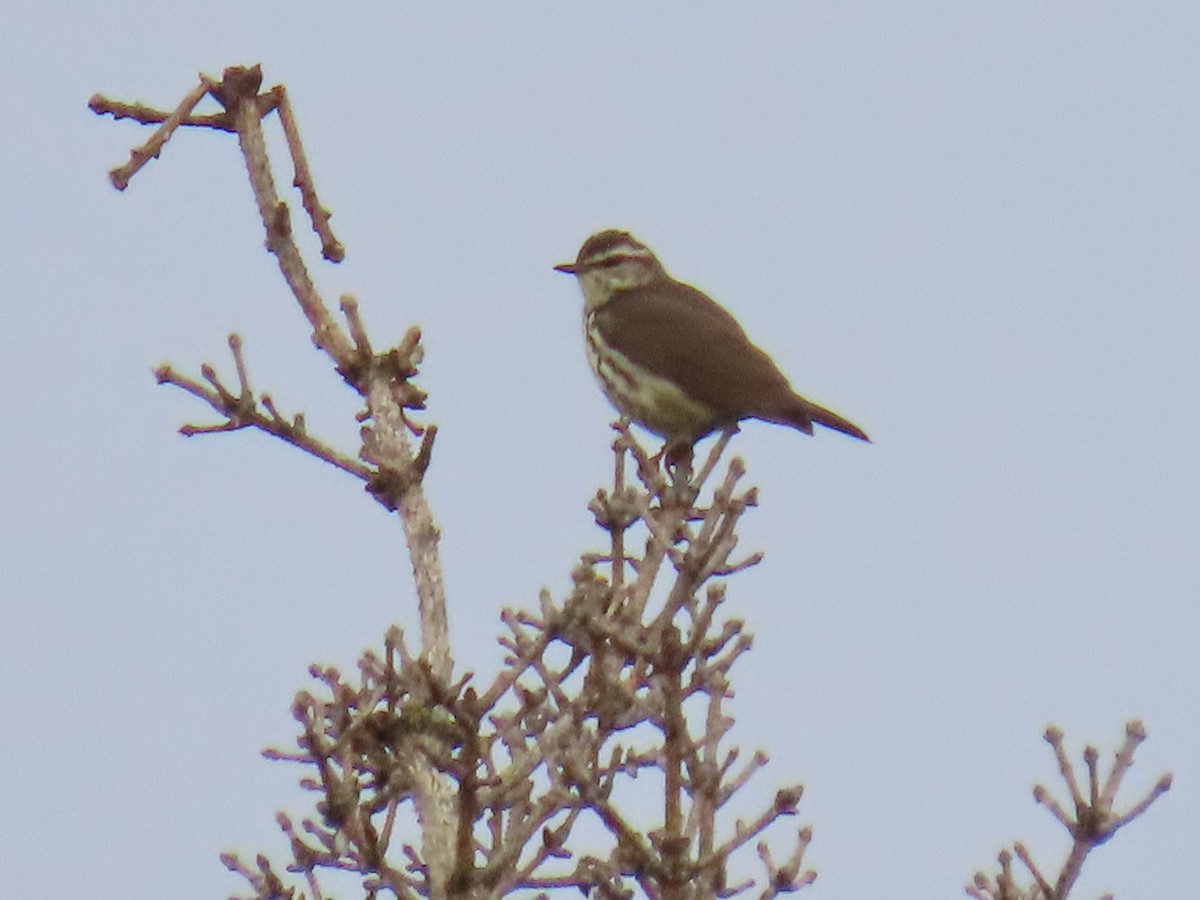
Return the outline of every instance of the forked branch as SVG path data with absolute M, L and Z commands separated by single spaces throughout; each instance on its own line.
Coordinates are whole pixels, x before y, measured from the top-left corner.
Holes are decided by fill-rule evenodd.
M 1070 796 L 1073 810 L 1069 813 L 1042 784 L 1034 788 L 1034 799 L 1049 810 L 1070 835 L 1071 848 L 1057 875 L 1049 875 L 1036 864 L 1029 849 L 1020 842 L 1015 843 L 1012 852 L 1005 850 L 998 856 L 999 872 L 993 875 L 978 872 L 965 892 L 978 900 L 1065 900 L 1081 874 L 1084 862 L 1089 853 L 1112 838 L 1117 831 L 1140 816 L 1172 785 L 1172 775 L 1164 774 L 1143 798 L 1123 813 L 1116 812 L 1115 801 L 1123 779 L 1132 765 L 1134 752 L 1147 735 L 1140 721 L 1127 722 L 1125 741 L 1115 755 L 1113 765 L 1102 787 L 1098 765 L 1100 752 L 1093 746 L 1086 747 L 1083 754 L 1087 775 L 1086 795 L 1064 747 L 1062 731 L 1054 726 L 1047 727 L 1044 737 L 1053 749 L 1063 781 Z M 1023 889 L 1013 871 L 1014 853 L 1032 879 L 1032 883 Z

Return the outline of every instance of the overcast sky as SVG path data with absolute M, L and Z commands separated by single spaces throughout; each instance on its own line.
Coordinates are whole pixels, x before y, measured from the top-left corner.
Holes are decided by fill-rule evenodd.
M 0 743 L 0 892 L 9 897 L 214 898 L 239 890 L 217 853 L 280 849 L 273 811 L 302 811 L 291 768 L 261 760 L 261 747 L 292 742 L 289 704 L 314 659 L 347 667 L 394 622 L 417 629 L 400 528 L 348 478 L 259 435 L 181 438 L 179 424 L 212 419 L 187 395 L 154 385 L 151 368 L 166 360 L 193 374 L 206 359 L 229 371 L 225 335 L 242 334 L 255 386 L 351 451 L 356 404 L 318 353 L 268 254 L 233 138 L 210 132 L 181 132 L 122 196 L 105 177 L 149 131 L 87 112 L 92 92 L 171 107 L 207 72 L 261 61 L 268 82 L 288 85 L 321 196 L 349 253 L 343 266 L 313 265 L 327 300 L 352 290 L 378 344 L 423 327 L 431 420 L 441 428 L 427 489 L 440 526 L 458 666 L 491 676 L 501 607 L 534 604 L 541 586 L 562 598 L 579 553 L 602 545 L 585 505 L 609 474 L 610 411 L 584 362 L 576 285 L 551 270 L 597 228 L 630 228 L 672 271 L 726 303 L 805 394 L 862 424 L 875 444 L 751 423 L 734 442 L 762 499 L 741 528 L 742 549 L 766 551 L 764 564 L 730 581 L 728 607 L 757 637 L 735 676 L 738 743 L 773 754 L 754 797 L 799 779 L 820 898 L 950 898 L 1007 843 L 1022 838 L 1052 870 L 1067 844 L 1030 792 L 1039 779 L 1062 795 L 1042 729 L 1057 722 L 1075 754 L 1090 740 L 1110 754 L 1135 716 L 1150 732 L 1126 785 L 1130 803 L 1170 769 L 1176 788 L 1090 861 L 1077 897 L 1194 897 L 1200 739 L 1200 416 L 1200 263 L 1200 6 L 1193 2 L 605 3 L 449 4 L 15 1 L 0 32 L 3 326 L 0 342 L 0 686 L 7 708 Z

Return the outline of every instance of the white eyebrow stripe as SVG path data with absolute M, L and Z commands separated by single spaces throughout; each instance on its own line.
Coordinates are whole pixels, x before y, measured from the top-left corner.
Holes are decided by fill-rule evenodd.
M 618 243 L 598 253 L 589 255 L 586 261 L 591 264 L 598 264 L 614 258 L 626 259 L 631 258 L 653 258 L 653 254 L 645 246 L 627 243 Z

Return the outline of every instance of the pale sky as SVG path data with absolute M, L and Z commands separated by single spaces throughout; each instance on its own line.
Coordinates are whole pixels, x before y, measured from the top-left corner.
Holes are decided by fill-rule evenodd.
M 577 555 L 602 545 L 585 505 L 611 472 L 609 410 L 584 361 L 576 285 L 553 271 L 595 229 L 625 227 L 654 248 L 670 271 L 723 301 L 805 394 L 863 425 L 875 444 L 751 423 L 734 442 L 762 499 L 741 527 L 741 549 L 765 551 L 763 565 L 730 581 L 727 613 L 746 619 L 757 646 L 734 673 L 737 743 L 773 756 L 741 810 L 792 780 L 807 785 L 799 820 L 813 825 L 814 898 L 949 898 L 1017 838 L 1052 870 L 1067 844 L 1030 792 L 1037 780 L 1064 797 L 1042 730 L 1060 724 L 1074 755 L 1092 741 L 1109 757 L 1133 717 L 1150 731 L 1124 795 L 1131 804 L 1167 770 L 1177 782 L 1152 811 L 1095 854 L 1074 897 L 1194 897 L 1200 739 L 1200 417 L 1200 303 L 1200 5 L 1190 2 L 631 3 L 458 6 L 402 3 L 15 3 L 0 33 L 5 211 L 0 229 L 5 324 L 0 351 L 0 687 L 8 712 L 0 743 L 0 892 L 6 897 L 213 898 L 242 890 L 217 854 L 281 850 L 274 810 L 304 811 L 293 768 L 261 760 L 260 748 L 293 742 L 289 705 L 313 660 L 346 668 L 394 622 L 417 631 L 413 595 L 399 527 L 348 479 L 261 435 L 181 438 L 179 424 L 212 420 L 194 399 L 153 383 L 153 365 L 228 367 L 227 332 L 242 334 L 255 387 L 353 451 L 355 400 L 328 369 L 267 254 L 233 138 L 185 131 L 119 195 L 105 177 L 150 131 L 90 114 L 91 93 L 172 107 L 204 72 L 261 61 L 268 84 L 287 84 L 319 189 L 349 256 L 340 268 L 312 262 L 327 300 L 352 291 L 378 344 L 421 325 L 428 355 L 422 378 L 440 434 L 427 487 L 441 529 L 457 664 L 487 680 L 499 665 L 500 608 L 566 594 Z

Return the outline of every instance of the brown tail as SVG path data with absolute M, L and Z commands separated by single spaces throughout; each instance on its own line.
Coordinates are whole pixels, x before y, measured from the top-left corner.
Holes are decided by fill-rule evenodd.
M 846 419 L 825 408 L 809 403 L 807 412 L 811 421 L 869 443 L 870 439 L 864 431 Z
M 813 423 L 838 431 L 863 441 L 870 443 L 870 438 L 861 428 L 839 415 L 804 398 L 789 391 L 774 398 L 777 402 L 774 408 L 757 412 L 756 417 L 769 421 L 790 426 L 808 434 L 813 434 Z

